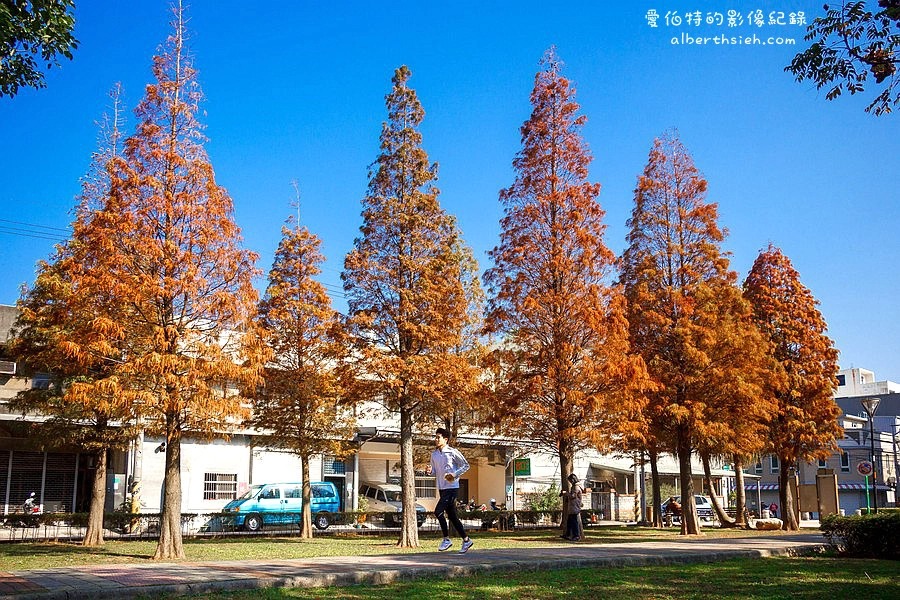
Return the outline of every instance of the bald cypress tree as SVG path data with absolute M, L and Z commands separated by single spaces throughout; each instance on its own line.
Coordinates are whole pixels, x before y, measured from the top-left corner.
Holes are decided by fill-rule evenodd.
M 418 547 L 413 446 L 416 423 L 444 414 L 446 406 L 476 390 L 476 372 L 465 355 L 458 352 L 473 317 L 471 307 L 474 260 L 462 240 L 454 218 L 443 210 L 438 202 L 437 165 L 431 163 L 422 145 L 420 126 L 425 115 L 415 91 L 409 87 L 410 70 L 403 65 L 394 72 L 392 91 L 386 96 L 387 120 L 382 126 L 380 153 L 371 167 L 368 190 L 363 200 L 361 235 L 346 258 L 342 278 L 348 298 L 348 328 L 353 337 L 356 378 L 347 392 L 362 400 L 379 399 L 388 410 L 399 412 L 403 517 L 398 546 Z

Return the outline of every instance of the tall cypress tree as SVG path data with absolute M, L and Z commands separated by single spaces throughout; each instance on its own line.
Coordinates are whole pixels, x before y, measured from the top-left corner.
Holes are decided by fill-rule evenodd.
M 630 355 L 624 296 L 613 283 L 615 256 L 604 243 L 604 212 L 597 199 L 601 185 L 588 181 L 588 168 L 592 158 L 580 133 L 586 117 L 579 115 L 573 87 L 561 73 L 561 64 L 552 48 L 544 56 L 531 94 L 532 114 L 521 128 L 522 147 L 512 163 L 516 174 L 513 184 L 499 194 L 505 213 L 501 223 L 500 244 L 490 252 L 495 265 L 484 274 L 489 291 L 488 328 L 505 336 L 501 348 L 496 352 L 501 384 L 498 391 L 508 425 L 526 439 L 534 440 L 559 457 L 561 485 L 566 490 L 577 451 L 589 447 L 606 448 L 635 433 L 641 401 L 635 391 L 645 372 L 640 360 Z
M 756 259 L 744 283 L 745 295 L 752 305 L 755 323 L 771 343 L 775 364 L 767 379 L 767 391 L 774 402 L 769 428 L 767 449 L 779 457 L 779 493 L 784 529 L 797 530 L 799 525 L 795 512 L 795 499 L 789 492 L 790 469 L 800 460 L 810 461 L 828 457 L 837 447 L 837 441 L 843 433 L 837 421 L 841 411 L 832 397 L 837 383 L 837 351 L 826 333 L 827 326 L 813 293 L 800 282 L 799 274 L 780 249 L 770 244 Z
M 413 440 L 416 423 L 444 413 L 447 406 L 476 389 L 475 370 L 458 350 L 472 318 L 471 307 L 474 260 L 463 243 L 454 218 L 442 210 L 438 202 L 437 165 L 429 162 L 419 129 L 425 114 L 414 90 L 408 86 L 411 71 L 403 65 L 394 72 L 392 92 L 386 96 L 388 118 L 381 128 L 381 151 L 372 166 L 367 193 L 363 200 L 361 235 L 347 256 L 342 277 L 349 305 L 348 325 L 354 339 L 357 374 L 351 393 L 362 399 L 378 398 L 390 410 L 399 412 L 403 519 L 398 546 L 418 547 L 418 535 L 415 508 L 415 474 L 413 458 Z
M 659 506 L 658 476 L 654 462 L 659 452 L 672 451 L 678 456 L 683 510 L 682 531 L 692 535 L 700 532 L 695 509 L 691 456 L 699 447 L 709 456 L 719 447 L 723 452 L 741 440 L 727 418 L 733 408 L 723 406 L 738 398 L 751 407 L 758 390 L 752 366 L 761 349 L 749 319 L 749 311 L 735 284 L 737 277 L 721 247 L 725 233 L 719 227 L 717 206 L 706 201 L 707 183 L 675 133 L 654 141 L 644 173 L 639 177 L 627 239 L 629 243 L 622 260 L 632 344 L 643 357 L 656 386 L 645 413 L 649 428 L 648 446 L 651 450 L 651 470 L 654 477 L 654 506 Z

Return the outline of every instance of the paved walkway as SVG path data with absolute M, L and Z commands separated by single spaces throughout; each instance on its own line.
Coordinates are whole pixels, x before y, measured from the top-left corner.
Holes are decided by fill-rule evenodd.
M 351 557 L 326 557 L 313 559 L 261 560 L 191 563 L 162 563 L 131 565 L 107 565 L 7 572 L 0 572 L 0 600 L 99 599 L 174 593 L 191 595 L 204 592 L 271 587 L 312 587 L 361 583 L 378 584 L 432 575 L 452 577 L 481 572 L 584 566 L 603 566 L 607 567 L 710 562 L 740 557 L 761 557 L 809 552 L 823 545 L 823 538 L 817 533 L 800 533 L 795 535 L 726 539 L 694 539 L 658 542 L 611 544 L 574 544 L 524 549 L 478 550 L 478 544 L 465 556 L 455 552 Z

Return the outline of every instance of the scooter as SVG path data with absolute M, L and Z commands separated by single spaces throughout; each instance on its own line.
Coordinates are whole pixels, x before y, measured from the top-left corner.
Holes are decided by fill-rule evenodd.
M 39 520 L 37 517 L 42 514 L 42 506 L 35 503 L 33 494 L 23 502 L 21 513 L 12 514 L 7 519 L 6 524 L 15 527 L 39 527 Z

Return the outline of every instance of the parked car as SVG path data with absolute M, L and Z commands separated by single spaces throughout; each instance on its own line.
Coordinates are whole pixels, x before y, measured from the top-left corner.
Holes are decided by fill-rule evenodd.
M 386 513 L 384 522 L 386 526 L 393 527 L 400 526 L 400 513 L 402 513 L 402 490 L 400 485 L 385 483 L 363 482 L 359 490 L 360 496 L 366 497 L 369 511 Z M 423 505 L 416 503 L 417 525 L 421 528 L 427 517 L 427 511 Z
M 694 495 L 698 519 L 710 522 L 715 521 L 715 513 L 711 502 L 708 497 L 701 495 Z M 667 515 L 669 500 L 666 500 L 661 506 L 661 515 Z M 680 506 L 681 502 L 681 496 L 675 496 L 675 500 Z M 676 516 L 673 520 L 676 521 L 680 521 L 680 516 Z
M 293 523 L 299 522 L 302 509 L 302 483 L 271 483 L 254 485 L 241 496 L 227 504 L 222 511 L 226 513 L 233 513 L 233 524 L 237 527 L 242 527 L 248 531 L 258 531 L 265 525 Z M 311 482 L 311 510 L 313 517 L 313 524 L 319 529 L 327 529 L 331 523 L 334 513 L 340 512 L 340 500 L 338 492 L 334 484 L 330 482 Z

